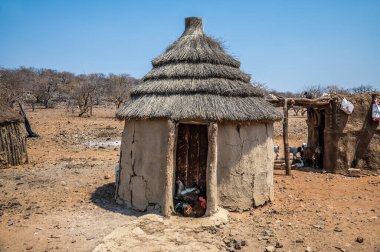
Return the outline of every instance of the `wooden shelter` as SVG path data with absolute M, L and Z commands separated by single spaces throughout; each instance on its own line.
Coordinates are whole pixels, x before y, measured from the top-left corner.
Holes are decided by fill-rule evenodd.
M 261 205 L 273 199 L 273 122 L 281 119 L 281 115 L 276 111 L 274 107 L 263 99 L 263 95 L 250 84 L 250 76 L 239 70 L 240 62 L 227 54 L 218 42 L 203 33 L 201 18 L 186 18 L 184 34 L 161 55 L 152 61 L 153 69 L 144 76 L 141 83 L 132 90 L 130 101 L 116 113 L 118 118 L 126 121 L 121 148 L 120 171 L 116 185 L 116 195 L 117 201 L 131 208 L 143 211 L 155 209 L 160 209 L 165 216 L 173 213 L 173 199 L 176 180 L 180 180 L 187 186 L 194 184 L 206 192 L 207 204 L 206 216 L 213 214 L 219 206 L 234 210 L 245 209 Z
M 321 152 L 316 161 L 318 166 L 329 172 L 349 174 L 350 169 L 358 169 L 376 172 L 380 169 L 380 130 L 379 123 L 372 120 L 371 115 L 371 108 L 373 100 L 380 97 L 380 93 L 363 93 L 365 94 L 339 95 L 330 95 L 316 99 L 296 98 L 285 98 L 279 97 L 276 99 L 266 100 L 274 104 L 280 105 L 284 107 L 284 146 L 288 147 L 287 142 L 287 111 L 289 106 L 293 105 L 307 107 L 307 120 L 308 132 L 307 143 L 310 149 L 313 151 L 319 148 Z M 341 102 L 344 97 L 354 105 L 354 109 L 352 114 L 345 113 L 341 108 Z M 289 148 L 284 148 L 287 174 L 290 174 Z
M 4 103 L 0 103 L 0 168 L 3 168 L 9 165 L 19 165 L 27 161 L 26 133 L 22 118 L 21 116 Z

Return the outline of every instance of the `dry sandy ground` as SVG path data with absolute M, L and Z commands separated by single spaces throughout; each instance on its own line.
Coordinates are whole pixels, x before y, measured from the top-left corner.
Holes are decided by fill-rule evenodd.
M 119 145 L 123 123 L 114 119 L 114 108 L 96 108 L 92 118 L 79 118 L 61 108 L 51 109 L 38 109 L 34 112 L 27 111 L 34 131 L 42 135 L 40 139 L 33 139 L 28 142 L 29 164 L 0 170 L 0 251 L 90 251 L 97 247 L 105 245 L 105 237 L 115 230 L 122 230 L 133 224 L 135 235 L 142 237 L 146 235 L 157 241 L 172 243 L 172 247 L 152 247 L 151 251 L 170 250 L 177 251 L 181 246 L 183 251 L 194 250 L 233 250 L 234 240 L 244 241 L 240 251 L 263 251 L 268 246 L 277 246 L 276 251 L 304 251 L 309 247 L 314 251 L 380 251 L 380 176 L 370 176 L 355 178 L 332 174 L 300 171 L 293 171 L 292 176 L 284 176 L 284 170 L 275 170 L 275 201 L 263 207 L 242 213 L 230 213 L 229 221 L 223 224 L 213 225 L 204 225 L 198 220 L 199 226 L 183 228 L 171 220 L 141 221 L 140 213 L 126 210 L 114 203 L 113 198 L 114 167 L 119 158 Z M 300 145 L 306 138 L 305 118 L 292 116 L 290 122 L 290 145 Z M 138 251 L 149 246 L 150 239 L 146 238 L 132 248 L 128 243 L 119 244 L 118 250 L 131 251 Z M 281 143 L 281 123 L 275 123 L 275 142 Z M 364 238 L 362 243 L 356 241 L 358 237 Z

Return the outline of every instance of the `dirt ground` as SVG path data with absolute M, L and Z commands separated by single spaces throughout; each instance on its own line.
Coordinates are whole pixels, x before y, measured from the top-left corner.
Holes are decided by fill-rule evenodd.
M 0 170 L 0 251 L 90 251 L 105 245 L 105 237 L 115 230 L 120 230 L 129 225 L 133 226 L 132 234 L 143 237 L 147 232 L 150 236 L 131 247 L 128 243 L 119 244 L 117 250 L 128 251 L 139 251 L 149 245 L 149 239 L 170 243 L 172 247 L 151 247 L 150 251 L 177 251 L 180 247 L 185 251 L 213 250 L 220 251 L 261 251 L 274 249 L 281 251 L 380 251 L 380 176 L 348 177 L 320 172 L 293 171 L 291 176 L 285 176 L 283 170 L 275 170 L 275 198 L 274 202 L 250 211 L 241 213 L 229 213 L 229 222 L 212 226 L 202 224 L 202 219 L 197 219 L 199 225 L 182 228 L 177 221 L 143 219 L 144 226 L 137 226 L 144 213 L 133 212 L 115 204 L 113 199 L 114 183 L 114 167 L 119 158 L 119 146 L 123 123 L 114 118 L 115 108 L 95 108 L 93 118 L 78 118 L 63 108 L 27 110 L 33 130 L 43 137 L 36 139 L 29 139 L 28 144 L 29 164 Z M 296 117 L 290 112 L 290 145 L 299 146 L 306 141 L 306 127 L 305 118 L 301 116 Z M 281 123 L 275 123 L 275 143 L 282 144 Z

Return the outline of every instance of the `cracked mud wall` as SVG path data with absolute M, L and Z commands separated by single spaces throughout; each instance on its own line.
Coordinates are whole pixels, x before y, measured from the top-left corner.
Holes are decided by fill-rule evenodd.
M 370 172 L 378 173 L 380 169 L 380 128 L 379 123 L 372 120 L 372 94 L 366 93 L 346 96 L 347 100 L 353 103 L 354 107 L 353 113 L 349 116 L 339 109 L 339 103 L 332 103 L 331 107 L 325 110 L 326 121 L 324 135 L 323 164 L 323 168 L 330 172 L 334 172 L 349 175 L 348 168 L 354 168 L 361 169 Z
M 116 197 L 118 202 L 125 205 L 130 208 L 141 211 L 157 209 L 163 207 L 165 185 L 166 157 L 168 137 L 168 122 L 165 120 L 146 120 L 144 121 L 128 121 L 126 122 L 122 138 L 121 151 L 120 176 L 118 189 Z
M 218 131 L 218 189 L 219 205 L 231 210 L 246 210 L 254 206 L 259 206 L 273 199 L 273 123 L 267 124 L 254 124 L 248 125 L 226 124 L 220 124 Z

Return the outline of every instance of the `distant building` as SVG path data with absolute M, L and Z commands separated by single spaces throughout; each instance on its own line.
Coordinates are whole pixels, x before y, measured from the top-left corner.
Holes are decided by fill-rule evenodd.
M 371 115 L 372 100 L 376 97 L 380 97 L 380 93 L 364 93 L 360 94 L 347 95 L 344 97 L 354 105 L 353 113 L 349 115 L 342 111 L 340 107 L 342 96 L 334 96 L 327 105 L 311 108 L 308 111 L 307 126 L 308 124 L 308 145 L 313 149 L 319 146 L 322 150 L 322 155 L 320 155 L 318 161 L 319 167 L 323 167 L 326 171 L 347 174 L 349 168 L 358 168 L 369 171 L 378 172 L 380 169 L 380 130 L 379 123 L 372 120 Z

